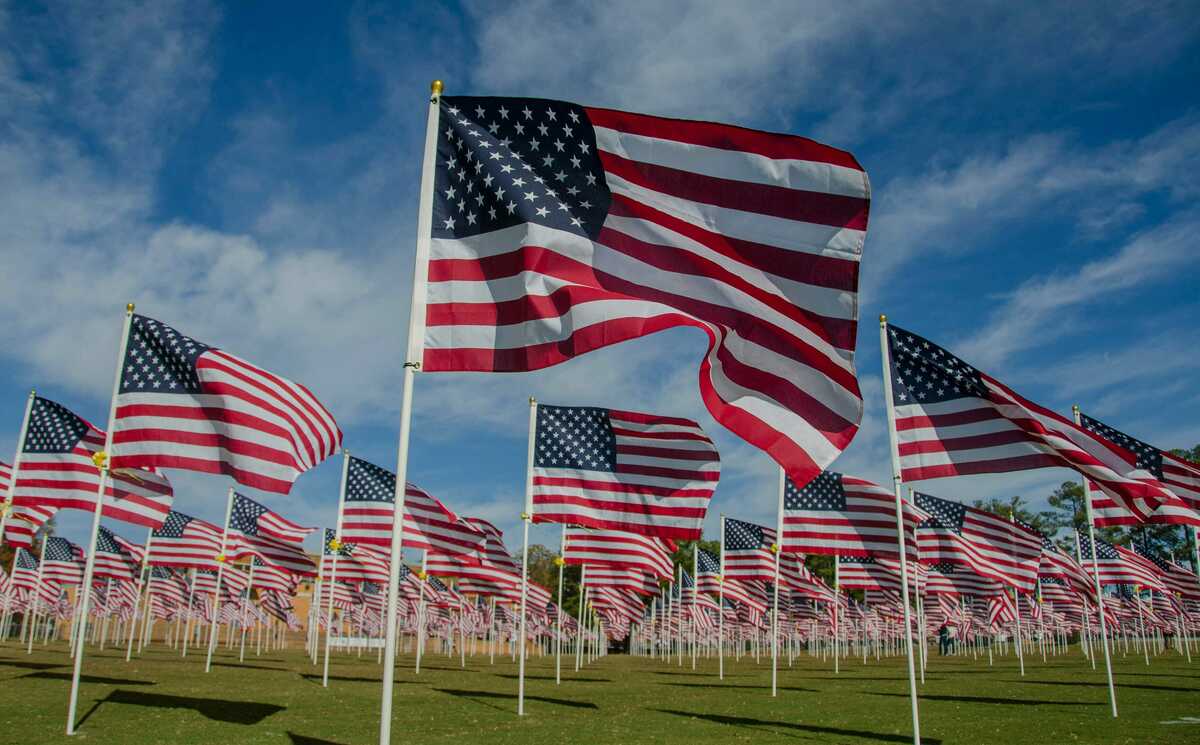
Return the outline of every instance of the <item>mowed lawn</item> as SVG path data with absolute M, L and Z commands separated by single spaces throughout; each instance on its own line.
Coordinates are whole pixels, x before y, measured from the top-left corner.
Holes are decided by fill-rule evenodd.
M 775 743 L 910 743 L 909 707 L 904 660 L 846 661 L 836 677 L 828 664 L 805 656 L 781 670 L 779 698 L 769 697 L 769 660 L 728 662 L 725 682 L 716 679 L 716 660 L 701 660 L 697 668 L 620 655 L 605 657 L 576 673 L 567 665 L 562 686 L 554 684 L 553 657 L 531 658 L 527 686 L 527 717 L 516 718 L 516 666 L 506 658 L 469 657 L 461 670 L 457 656 L 430 655 L 417 676 L 407 656 L 397 671 L 393 741 L 397 743 L 522 743 Z M 63 735 L 70 670 L 63 643 L 29 655 L 11 643 L 0 646 L 0 677 L 4 699 L 1 743 L 103 742 L 107 745 L 182 743 L 362 744 L 376 742 L 380 687 L 375 655 L 333 657 L 329 689 L 321 689 L 319 671 L 297 649 L 247 657 L 245 665 L 222 649 L 211 674 L 203 673 L 203 657 L 180 658 L 160 645 L 128 664 L 116 650 L 88 651 L 79 708 L 83 721 L 75 739 Z M 1148 668 L 1140 656 L 1116 657 L 1120 719 L 1110 718 L 1102 667 L 1094 672 L 1076 650 L 1068 657 L 1028 660 L 1026 677 L 1020 678 L 1014 658 L 998 658 L 990 669 L 985 659 L 931 657 L 921 702 L 922 730 L 926 743 L 1200 743 L 1200 659 L 1193 665 L 1172 653 L 1154 659 Z

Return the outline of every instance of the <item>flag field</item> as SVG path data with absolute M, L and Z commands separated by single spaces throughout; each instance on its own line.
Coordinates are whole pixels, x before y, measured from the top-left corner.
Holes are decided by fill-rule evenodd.
M 527 671 L 526 718 L 515 717 L 517 667 L 509 658 L 477 656 L 460 669 L 458 657 L 429 653 L 419 675 L 413 673 L 411 657 L 399 657 L 393 726 L 399 742 L 456 744 L 477 740 L 491 745 L 557 743 L 729 743 L 733 742 L 908 743 L 908 684 L 903 656 L 877 661 L 844 660 L 840 676 L 818 658 L 803 656 L 781 669 L 779 698 L 770 699 L 770 657 L 726 661 L 726 681 L 716 679 L 716 659 L 699 661 L 697 670 L 644 657 L 609 654 L 576 673 L 565 670 L 561 687 L 554 684 L 553 657 L 531 657 Z M 356 745 L 376 737 L 380 669 L 372 652 L 334 656 L 328 690 L 320 687 L 320 673 L 299 650 L 276 650 L 238 665 L 236 653 L 219 649 L 212 673 L 204 676 L 201 658 L 183 660 L 169 650 L 151 648 L 128 664 L 116 648 L 89 654 L 78 708 L 85 725 L 74 739 L 63 735 L 64 691 L 71 674 L 65 643 L 37 649 L 30 655 L 10 644 L 0 649 L 0 685 L 11 694 L 0 721 L 23 742 L 52 743 L 94 738 L 109 743 L 280 743 L 288 745 Z M 998 657 L 990 669 L 985 658 L 932 656 L 921 693 L 922 740 L 926 743 L 1194 743 L 1200 735 L 1200 668 L 1166 653 L 1145 665 L 1140 655 L 1114 656 L 1121 709 L 1119 719 L 1110 719 L 1103 668 L 1094 672 L 1075 646 L 1069 655 L 1027 663 L 1027 677 L 1020 678 L 1014 656 Z

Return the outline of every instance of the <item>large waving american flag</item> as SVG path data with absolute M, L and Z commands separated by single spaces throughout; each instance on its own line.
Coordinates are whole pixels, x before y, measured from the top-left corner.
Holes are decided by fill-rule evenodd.
M 699 327 L 710 339 L 700 370 L 701 396 L 715 419 L 778 461 L 798 483 L 805 483 L 832 462 L 856 433 L 863 409 L 853 358 L 858 311 L 857 279 L 868 219 L 870 189 L 866 174 L 852 155 L 803 138 L 702 122 L 669 119 L 536 99 L 446 97 L 440 101 L 431 250 L 426 269 L 424 326 L 410 339 L 410 360 L 420 360 L 424 371 L 526 371 L 544 368 L 605 346 L 675 327 Z
M 104 526 L 100 526 L 97 537 L 94 570 L 94 577 L 128 581 L 132 582 L 141 563 L 140 547 L 120 537 Z
M 686 419 L 591 407 L 537 405 L 533 482 L 534 522 L 564 523 L 678 539 L 700 539 L 707 507 L 719 480 L 720 459 L 713 444 L 696 422 Z
M 824 471 L 801 489 L 790 478 L 786 480 L 784 500 L 782 550 L 788 552 L 893 557 L 899 559 L 899 547 L 896 526 L 894 493 L 871 482 L 831 471 Z M 903 500 L 906 529 L 906 541 L 910 555 L 915 551 L 915 529 L 925 516 Z
M 724 522 L 723 542 L 725 578 L 743 581 L 773 581 L 775 576 L 776 558 L 771 549 L 776 543 L 776 533 L 774 529 L 744 521 L 728 518 Z
M 388 580 L 390 563 L 385 552 L 377 548 L 342 541 L 335 552 L 332 547 L 336 536 L 335 530 L 325 529 L 321 563 L 321 573 L 326 579 L 356 583 L 366 581 L 385 584 Z M 334 561 L 335 553 L 337 558 L 336 575 L 334 571 Z
M 1150 511 L 1172 495 L 1147 472 L 1137 466 L 1134 456 L 1056 413 L 1030 401 L 928 340 L 895 326 L 889 326 L 888 335 L 895 413 L 895 422 L 903 480 L 912 481 L 982 473 L 999 473 L 1053 467 L 1069 468 L 1081 473 L 1130 512 Z
M 1200 578 L 1189 569 L 1161 556 L 1148 546 L 1134 543 L 1134 550 L 1138 555 L 1155 565 L 1159 571 L 1159 578 L 1172 594 L 1191 600 L 1200 600 Z
M 1200 525 L 1200 465 L 1194 464 L 1132 437 L 1093 418 L 1081 413 L 1080 424 L 1087 430 L 1127 452 L 1138 468 L 1147 472 L 1171 493 L 1171 498 L 1162 501 L 1150 512 L 1141 501 L 1128 506 L 1138 512 L 1131 512 L 1122 504 L 1102 493 L 1092 495 L 1093 512 L 1097 526 L 1130 525 L 1141 522 L 1175 524 Z
M 105 447 L 105 433 L 61 404 L 36 396 L 32 404 L 14 489 L 14 504 L 19 506 L 94 511 L 101 473 L 92 458 Z M 118 468 L 113 466 L 103 502 L 103 516 L 155 529 L 164 522 L 173 501 L 173 491 L 167 479 L 155 471 L 141 468 Z
M 1028 592 L 1035 590 L 1042 550 L 1042 535 L 1031 529 L 989 512 L 925 494 L 916 493 L 916 506 L 932 516 L 916 531 L 921 561 L 927 563 L 945 561 L 964 564 L 979 574 Z
M 315 576 L 318 569 L 301 546 L 306 536 L 317 529 L 298 525 L 241 494 L 235 494 L 229 519 L 227 553 L 235 559 L 243 559 L 254 556 L 271 565 L 304 576 Z
M 275 493 L 288 493 L 295 479 L 337 451 L 343 437 L 332 416 L 308 389 L 216 348 L 197 341 L 154 319 L 134 314 L 131 320 L 117 401 L 112 466 L 153 466 L 226 474 L 245 485 Z

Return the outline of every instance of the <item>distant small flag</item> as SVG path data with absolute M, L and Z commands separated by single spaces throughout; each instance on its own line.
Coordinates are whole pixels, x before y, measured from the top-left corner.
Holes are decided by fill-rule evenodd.
M 62 585 L 70 584 L 77 585 L 82 583 L 86 555 L 81 547 L 62 537 L 52 536 L 46 539 L 43 555 L 43 579 Z
M 967 565 L 977 573 L 1015 587 L 1025 593 L 1035 590 L 1042 547 L 1042 534 L 995 514 L 948 500 L 917 493 L 916 506 L 932 516 L 916 532 L 922 562 L 948 561 Z
M 41 527 L 58 512 L 58 508 L 39 505 L 27 505 L 20 507 L 15 507 L 7 520 L 2 541 L 16 548 L 32 549 L 34 536 Z
M 113 467 L 133 466 L 174 468 L 229 475 L 239 483 L 270 492 L 287 494 L 297 477 L 338 451 L 343 437 L 332 416 L 306 387 L 271 373 L 230 354 L 197 341 L 154 319 L 135 314 L 131 319 L 126 356 L 122 363 L 116 406 Z
M 776 545 L 776 534 L 773 529 L 744 521 L 728 518 L 725 521 L 724 549 L 725 575 L 727 579 L 770 582 L 774 580 L 776 560 L 771 548 Z
M 1095 566 L 1101 585 L 1133 585 L 1167 593 L 1168 589 L 1162 579 L 1158 567 L 1151 561 L 1128 549 L 1111 544 L 1101 539 L 1096 539 Z M 1093 557 L 1092 542 L 1089 536 L 1078 530 L 1078 535 L 1082 564 L 1090 570 L 1093 568 Z
M 899 557 L 899 545 L 896 528 L 895 496 L 893 492 L 865 480 L 826 470 L 800 489 L 788 478 L 785 484 L 782 550 L 790 552 Z M 910 553 L 915 556 L 915 529 L 924 516 L 905 501 L 906 535 Z
M 21 445 L 22 455 L 14 490 L 14 504 L 18 506 L 94 511 L 101 474 L 92 457 L 105 446 L 105 433 L 60 404 L 38 396 L 34 398 L 24 441 Z M 108 517 L 154 529 L 164 522 L 173 501 L 173 491 L 167 479 L 155 471 L 141 468 L 119 468 L 113 463 L 104 500 L 103 514 Z
M 121 538 L 104 526 L 100 526 L 98 534 L 93 577 L 106 578 L 121 581 L 133 581 L 141 563 L 141 558 L 136 549 L 135 545 Z
M 606 565 L 621 568 L 635 568 L 647 574 L 670 581 L 674 576 L 674 567 L 671 555 L 675 545 L 659 538 L 615 530 L 592 530 L 570 527 L 567 531 L 564 559 L 567 564 Z
M 162 526 L 156 529 L 152 535 L 149 564 L 160 566 L 171 566 L 185 568 L 216 568 L 216 555 L 221 552 L 221 528 L 203 520 L 172 510 L 167 516 Z
M 539 404 L 537 410 L 533 479 L 534 522 L 564 523 L 599 529 L 616 530 L 675 539 L 699 539 L 709 501 L 718 483 L 720 466 L 717 450 L 698 424 L 692 420 L 593 407 L 567 407 Z
M 229 545 L 226 552 L 235 559 L 255 556 L 268 564 L 304 576 L 316 576 L 317 568 L 300 545 L 305 537 L 317 529 L 303 527 L 286 519 L 258 503 L 240 494 L 235 494 L 229 522 Z

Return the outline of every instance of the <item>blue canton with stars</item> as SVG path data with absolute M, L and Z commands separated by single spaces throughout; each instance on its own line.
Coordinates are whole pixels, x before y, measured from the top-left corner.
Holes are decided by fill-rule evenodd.
M 35 570 L 38 568 L 38 562 L 36 557 L 25 549 L 19 548 L 16 555 L 16 568 L 20 569 Z
M 962 504 L 920 493 L 916 493 L 916 506 L 930 514 L 931 518 L 921 524 L 921 528 L 944 528 L 961 535 L 966 514 L 966 507 Z
M 100 526 L 97 538 L 97 553 L 115 554 L 128 557 L 131 562 L 132 559 L 125 550 L 117 541 L 113 533 L 107 528 Z
M 441 103 L 433 212 L 433 238 L 464 238 L 524 223 L 533 223 L 595 239 L 612 202 L 597 151 L 595 133 L 582 106 L 554 100 L 486 97 L 442 97 Z
M 538 405 L 535 441 L 536 448 L 534 466 L 545 468 L 561 468 L 613 472 L 616 466 L 616 439 L 611 426 L 608 410 L 594 407 L 566 407 Z
M 120 384 L 120 393 L 196 394 L 203 390 L 195 367 L 199 356 L 210 349 L 210 347 L 180 333 L 171 327 L 153 319 L 135 314 L 131 320 L 130 331 Z
M 710 574 L 715 575 L 720 573 L 720 563 L 718 557 L 703 549 L 698 549 L 696 557 L 697 561 L 697 574 Z
M 725 538 L 724 543 L 725 549 L 730 551 L 749 550 L 770 547 L 763 528 L 755 524 L 733 519 L 727 518 L 725 522 Z
M 332 557 L 335 553 L 340 556 L 352 556 L 353 552 L 353 548 L 351 544 L 343 542 L 340 544 L 339 549 L 335 552 L 332 547 L 332 543 L 336 538 L 336 530 L 326 528 L 324 531 L 323 555 Z
M 152 534 L 154 538 L 184 538 L 184 531 L 190 522 L 194 519 L 186 514 L 171 510 L 168 514 L 162 526 L 154 530 Z
M 867 565 L 866 564 L 874 565 L 878 563 L 872 556 L 858 556 L 837 554 L 837 559 L 839 564 Z
M 1097 420 L 1081 413 L 1080 418 L 1081 425 L 1088 431 L 1134 454 L 1136 458 L 1136 467 L 1148 471 L 1158 479 L 1163 479 L 1163 453 L 1159 449 L 1112 428 Z
M 23 448 L 24 453 L 68 453 L 74 449 L 89 429 L 88 423 L 60 404 L 40 397 L 36 397 L 31 410 Z
M 85 560 L 81 549 L 67 539 L 59 537 L 51 537 L 47 539 L 44 549 L 44 558 L 49 561 L 66 562 L 80 562 Z
M 786 479 L 784 499 L 784 510 L 820 511 L 844 511 L 846 507 L 846 496 L 841 473 L 826 471 L 821 473 L 801 489 L 797 489 L 790 477 Z
M 988 399 L 989 395 L 978 370 L 945 350 L 920 336 L 894 326 L 888 326 L 889 351 L 894 399 L 897 406 L 916 404 L 928 404 L 969 397 Z
M 1096 543 L 1098 548 L 1098 558 L 1115 560 L 1121 558 L 1112 544 L 1100 539 L 1096 539 Z M 1084 560 L 1089 560 L 1093 558 L 1090 537 L 1085 533 L 1081 531 L 1077 531 L 1080 550 L 1080 558 Z
M 350 457 L 347 472 L 347 482 L 345 500 L 350 501 L 363 501 L 395 504 L 395 495 L 396 478 L 393 473 L 362 459 Z
M 259 527 L 258 522 L 259 517 L 269 512 L 267 508 L 250 499 L 235 493 L 235 499 L 231 512 L 229 526 L 231 530 L 238 531 L 246 535 L 257 536 Z

